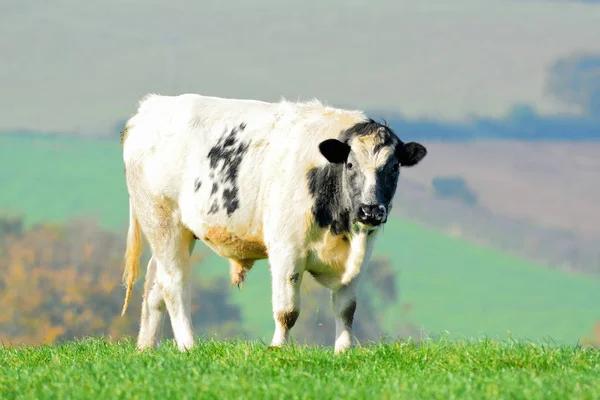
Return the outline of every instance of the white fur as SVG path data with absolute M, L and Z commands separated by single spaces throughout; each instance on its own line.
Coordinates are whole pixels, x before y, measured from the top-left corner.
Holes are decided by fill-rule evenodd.
M 346 306 L 356 298 L 356 287 L 362 266 L 369 260 L 376 234 L 369 238 L 364 231 L 351 239 L 351 248 L 342 247 L 336 253 L 326 250 L 327 241 L 334 240 L 327 230 L 316 228 L 310 214 L 313 201 L 308 190 L 306 174 L 309 169 L 329 162 L 318 151 L 318 144 L 325 139 L 337 138 L 341 131 L 367 118 L 362 112 L 332 108 L 315 101 L 300 103 L 225 99 L 191 94 L 177 96 L 148 95 L 141 100 L 137 113 L 128 121 L 123 153 L 127 174 L 127 182 L 133 210 L 152 249 L 153 256 L 149 264 L 138 346 L 142 348 L 156 346 L 165 307 L 170 316 L 175 338 L 180 349 L 185 350 L 194 345 L 190 315 L 189 258 L 193 243 L 191 233 L 203 240 L 211 227 L 220 227 L 239 237 L 259 236 L 268 250 L 272 279 L 272 297 L 275 328 L 272 345 L 279 346 L 287 342 L 289 332 L 278 319 L 278 314 L 300 309 L 300 285 L 304 271 L 318 272 L 320 282 L 331 289 L 336 321 L 336 353 L 351 346 L 351 327 L 345 326 L 340 316 Z M 238 135 L 242 140 L 250 140 L 250 147 L 240 166 L 238 180 L 240 208 L 229 218 L 222 210 L 215 214 L 208 213 L 212 203 L 207 153 L 220 137 L 243 122 L 247 128 Z M 244 257 L 235 248 L 206 242 L 219 254 L 227 258 Z M 166 214 L 157 215 L 157 206 L 169 204 Z M 344 261 L 341 266 L 328 259 L 334 256 Z M 195 192 L 195 183 L 198 178 L 203 184 Z

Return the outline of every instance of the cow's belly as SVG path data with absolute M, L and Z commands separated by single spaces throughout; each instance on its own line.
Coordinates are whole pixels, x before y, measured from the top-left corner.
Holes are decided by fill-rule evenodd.
M 236 260 L 257 260 L 267 258 L 267 248 L 261 235 L 247 233 L 243 234 L 231 232 L 224 227 L 208 227 L 199 237 L 208 246 L 219 255 L 225 258 Z

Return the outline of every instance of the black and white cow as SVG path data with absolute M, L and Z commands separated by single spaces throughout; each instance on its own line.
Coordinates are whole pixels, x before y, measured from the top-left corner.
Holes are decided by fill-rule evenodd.
M 306 270 L 331 291 L 336 325 L 335 353 L 343 351 L 352 345 L 352 324 L 361 269 L 368 263 L 379 228 L 387 221 L 401 168 L 415 166 L 428 152 L 420 143 L 403 143 L 388 126 L 377 123 L 360 112 L 325 106 L 318 101 L 269 103 L 260 101 L 227 99 L 190 94 L 175 96 L 148 95 L 140 101 L 137 112 L 127 123 L 122 135 L 123 153 L 130 204 L 130 217 L 124 274 L 127 290 L 123 314 L 127 308 L 133 284 L 139 275 L 139 259 L 144 233 L 153 253 L 147 268 L 138 345 L 140 349 L 156 346 L 165 309 L 169 313 L 176 342 L 181 351 L 193 346 L 189 279 L 191 254 L 196 240 L 200 239 L 221 256 L 230 260 L 232 283 L 239 285 L 256 260 L 268 258 L 272 277 L 272 303 L 275 328 L 272 346 L 284 345 L 299 315 L 301 281 Z

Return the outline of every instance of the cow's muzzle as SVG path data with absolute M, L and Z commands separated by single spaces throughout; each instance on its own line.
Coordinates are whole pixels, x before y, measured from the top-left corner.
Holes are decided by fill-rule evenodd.
M 380 204 L 372 205 L 361 204 L 358 208 L 357 217 L 357 221 L 367 226 L 371 226 L 373 227 L 378 226 L 386 221 L 387 213 L 386 207 Z

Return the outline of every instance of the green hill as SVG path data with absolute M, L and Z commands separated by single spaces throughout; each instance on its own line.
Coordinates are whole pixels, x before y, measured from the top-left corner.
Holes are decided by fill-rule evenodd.
M 414 223 L 395 219 L 389 222 L 376 248 L 376 254 L 390 256 L 395 270 L 399 275 L 400 302 L 394 307 L 384 310 L 389 327 L 401 317 L 401 306 L 408 304 L 413 308 L 409 320 L 434 335 L 447 329 L 453 337 L 489 335 L 505 338 L 509 330 L 515 337 L 527 339 L 545 339 L 573 343 L 591 331 L 594 322 L 600 319 L 597 296 L 600 291 L 600 280 L 548 269 L 500 252 L 480 247 L 460 239 L 452 238 Z M 25 215 L 27 224 L 50 220 L 60 221 L 75 215 L 96 215 L 103 227 L 123 231 L 127 222 L 127 202 L 119 140 L 109 141 L 28 136 L 0 136 L 0 157 L 3 166 L 0 170 L 0 211 Z M 264 340 L 269 340 L 272 333 L 269 272 L 265 261 L 257 264 L 249 274 L 243 290 L 231 290 L 232 299 L 242 307 L 247 329 Z M 213 255 L 198 268 L 199 273 L 228 274 L 226 261 Z M 328 304 L 312 304 L 309 297 L 304 296 L 302 313 L 310 313 Z
M 95 215 L 103 227 L 111 229 L 125 229 L 128 222 L 128 203 L 119 141 L 79 139 L 70 137 L 50 137 L 30 135 L 0 135 L 0 188 L 0 212 L 24 214 L 26 225 L 43 221 L 61 221 L 76 215 Z

